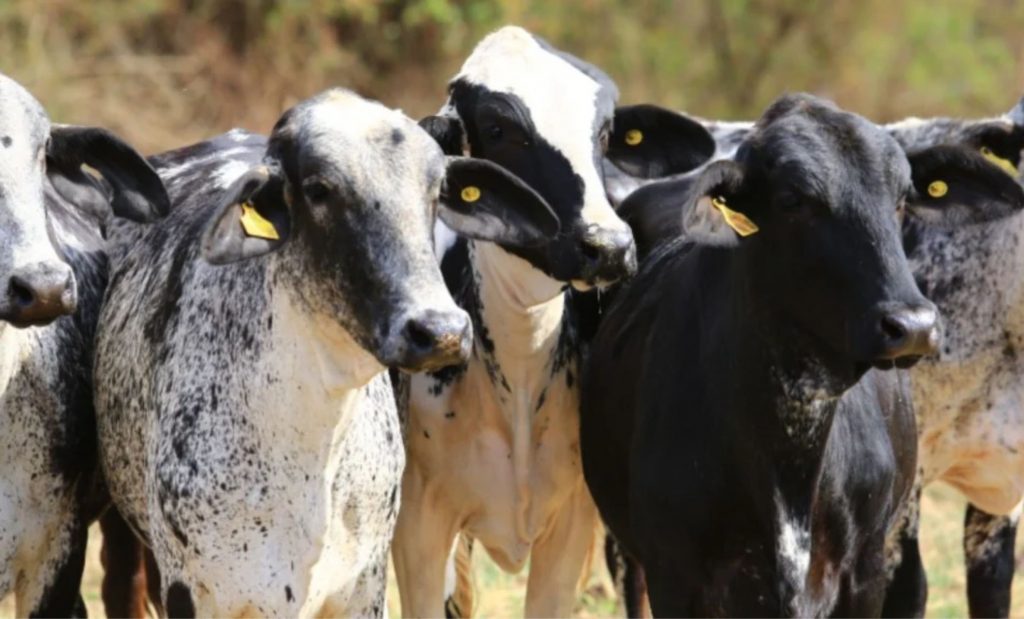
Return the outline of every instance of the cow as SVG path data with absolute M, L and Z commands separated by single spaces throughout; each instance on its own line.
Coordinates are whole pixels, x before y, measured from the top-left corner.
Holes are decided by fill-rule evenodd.
M 921 487 L 940 479 L 959 489 L 970 502 L 965 518 L 964 549 L 967 565 L 968 606 L 972 617 L 1008 616 L 1014 565 L 1014 543 L 1024 489 L 1024 422 L 1013 404 L 1024 396 L 1024 387 L 1017 378 L 1016 351 L 1021 329 L 1018 317 L 1024 309 L 1016 287 L 1020 229 L 1024 222 L 1013 210 L 977 225 L 963 226 L 934 225 L 928 211 L 911 211 L 902 223 L 903 245 L 919 288 L 940 307 L 940 329 L 947 334 L 943 348 L 911 370 L 919 432 L 920 478 L 891 560 L 899 565 L 885 611 L 890 616 L 922 616 L 928 591 L 917 539 L 917 504 Z M 1001 169 L 1020 181 L 1019 165 L 1024 144 L 1024 101 L 1001 117 L 972 120 L 941 118 L 909 118 L 884 126 L 909 154 L 941 144 L 965 146 L 982 154 L 992 165 L 978 180 L 995 175 L 999 185 L 1005 184 L 996 171 Z M 620 200 L 619 215 L 632 225 L 641 256 L 680 232 L 679 200 L 662 187 L 636 188 L 653 181 L 633 178 L 618 170 L 610 174 L 609 192 Z M 710 160 L 735 152 L 735 139 L 752 129 L 750 122 L 713 122 L 694 119 L 704 125 L 717 146 Z M 693 148 L 705 153 L 705 139 L 697 138 Z M 972 206 L 984 210 L 984 202 Z
M 471 572 L 463 554 L 454 592 L 446 591 L 446 564 L 460 531 L 463 551 L 477 539 L 504 571 L 518 571 L 531 560 L 525 605 L 526 616 L 569 616 L 599 521 L 582 477 L 578 453 L 578 345 L 574 312 L 567 288 L 603 287 L 635 272 L 634 244 L 629 229 L 616 215 L 605 197 L 599 161 L 604 154 L 637 176 L 672 174 L 691 167 L 688 150 L 674 146 L 685 143 L 689 126 L 676 123 L 677 115 L 653 106 L 614 107 L 619 93 L 610 78 L 598 69 L 518 27 L 505 27 L 482 39 L 448 86 L 448 98 L 439 113 L 420 121 L 449 154 L 464 154 L 500 165 L 545 198 L 562 221 L 559 235 L 548 243 L 524 249 L 505 243 L 439 236 L 445 280 L 455 299 L 472 317 L 475 338 L 470 362 L 409 378 L 406 440 L 407 462 L 393 553 L 404 616 L 467 615 L 472 612 Z M 628 144 L 617 134 L 620 124 L 637 132 Z
M 711 162 L 697 177 L 666 181 L 680 195 L 683 234 L 654 248 L 635 279 L 620 292 L 600 325 L 583 379 L 581 418 L 582 459 L 587 483 L 610 531 L 645 568 L 652 609 L 658 615 L 877 615 L 882 611 L 888 580 L 884 547 L 912 490 L 916 466 L 915 428 L 908 375 L 902 370 L 937 348 L 936 308 L 917 289 L 900 242 L 898 217 L 905 209 L 921 212 L 952 225 L 1001 217 L 1024 208 L 1024 193 L 1009 179 L 992 177 L 990 164 L 974 150 L 945 144 L 906 156 L 895 139 L 874 124 L 809 95 L 787 95 L 774 103 L 744 138 L 733 159 Z
M 112 230 L 111 277 L 96 338 L 95 394 L 101 465 L 114 503 L 127 523 L 151 548 L 160 572 L 160 604 L 170 616 L 381 616 L 385 611 L 386 555 L 400 501 L 399 484 L 405 454 L 387 367 L 419 372 L 464 361 L 472 336 L 468 315 L 454 304 L 444 285 L 430 241 L 435 214 L 460 233 L 528 248 L 558 233 L 559 219 L 537 193 L 493 163 L 457 157 L 445 158 L 435 142 L 405 115 L 342 89 L 333 89 L 293 106 L 276 122 L 260 161 L 246 170 L 196 164 L 167 175 L 173 193 L 171 214 L 148 228 L 121 224 Z
M 927 357 L 912 370 L 914 402 L 918 417 L 921 486 L 941 480 L 959 490 L 967 499 L 963 543 L 966 562 L 968 607 L 973 617 L 1007 617 L 1010 609 L 1010 590 L 1015 568 L 1014 545 L 1024 489 L 1024 360 L 1019 359 L 1024 340 L 1024 290 L 1020 282 L 1020 265 L 1024 257 L 1024 217 L 1016 212 L 975 226 L 935 226 L 929 217 L 907 217 L 903 227 L 903 244 L 920 290 L 939 307 L 944 342 L 935 355 Z M 941 143 L 963 145 L 991 161 L 992 186 L 1001 186 L 1006 178 L 1021 182 L 1020 164 L 1024 138 L 1024 104 L 1022 100 L 1005 116 L 984 119 L 912 118 L 886 126 L 907 152 L 920 151 Z M 924 614 L 926 583 L 917 543 L 917 509 L 911 509 L 900 543 L 902 560 L 894 587 L 892 614 Z
M 86 611 L 79 595 L 89 525 L 107 504 L 98 473 L 92 393 L 92 347 L 94 330 L 106 280 L 105 231 L 112 215 L 145 222 L 166 212 L 168 199 L 157 175 L 140 155 L 114 135 L 100 128 L 52 124 L 39 101 L 10 77 L 0 75 L 0 259 L 0 455 L 0 598 L 14 592 L 17 616 L 81 616 Z M 102 177 L 83 171 L 86 164 Z

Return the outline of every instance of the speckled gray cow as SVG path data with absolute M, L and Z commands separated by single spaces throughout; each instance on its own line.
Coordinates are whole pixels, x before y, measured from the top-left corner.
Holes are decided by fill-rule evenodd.
M 167 197 L 156 174 L 135 151 L 105 130 L 51 125 L 40 103 L 12 79 L 0 75 L 0 306 L 0 411 L 0 597 L 14 591 L 17 616 L 67 616 L 84 612 L 79 596 L 88 524 L 106 504 L 101 485 L 97 485 L 92 386 L 92 340 L 106 277 L 103 231 L 111 214 L 143 220 L 167 211 Z M 104 181 L 82 172 L 84 163 L 103 174 Z
M 465 360 L 471 339 L 470 322 L 446 292 L 430 242 L 435 213 L 461 233 L 526 246 L 557 233 L 558 219 L 538 195 L 494 164 L 444 156 L 433 140 L 406 116 L 344 90 L 332 90 L 291 108 L 276 124 L 259 163 L 246 166 L 226 155 L 222 166 L 203 144 L 159 160 L 174 204 L 170 217 L 150 228 L 119 226 L 110 286 L 97 339 L 97 412 L 102 461 L 113 499 L 128 522 L 151 545 L 161 572 L 162 603 L 171 616 L 381 616 L 385 609 L 386 557 L 397 512 L 404 451 L 387 366 L 421 371 Z M 229 146 L 232 134 L 217 139 Z M 511 199 L 516 213 L 503 208 Z
M 925 359 L 913 370 L 914 400 L 919 422 L 919 459 L 923 485 L 940 479 L 960 490 L 968 500 L 964 534 L 969 608 L 972 616 L 1008 616 L 1014 566 L 1014 541 L 1024 493 L 1024 296 L 1024 215 L 1017 214 L 980 225 L 947 227 L 930 225 L 927 220 L 908 218 L 904 225 L 904 246 L 919 287 L 940 309 L 944 342 L 937 357 Z M 1024 101 L 1004 116 L 984 120 L 909 119 L 887 127 L 909 153 L 941 143 L 963 144 L 977 150 L 1019 181 L 1021 152 L 1024 147 Z M 903 537 L 903 564 L 896 577 L 906 606 L 893 612 L 923 612 L 925 592 L 914 521 Z

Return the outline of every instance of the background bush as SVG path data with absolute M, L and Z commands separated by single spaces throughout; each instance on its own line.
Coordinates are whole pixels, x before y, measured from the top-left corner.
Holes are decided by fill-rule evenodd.
M 951 0 L 912 2 L 893 0 L 481 0 L 0 0 L 0 69 L 32 89 L 58 121 L 108 125 L 148 151 L 173 147 L 238 125 L 266 132 L 285 106 L 331 85 L 345 85 L 417 116 L 435 111 L 443 101 L 445 84 L 481 36 L 503 24 L 516 22 L 608 70 L 620 84 L 624 101 L 650 100 L 714 118 L 751 118 L 783 90 L 807 90 L 833 98 L 842 105 L 883 121 L 911 114 L 981 115 L 1003 112 L 1021 95 L 1024 77 L 1024 4 L 1009 0 Z

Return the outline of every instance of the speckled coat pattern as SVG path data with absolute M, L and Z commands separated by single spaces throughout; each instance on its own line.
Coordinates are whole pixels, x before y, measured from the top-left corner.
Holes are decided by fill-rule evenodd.
M 217 138 L 221 143 L 197 147 L 157 161 L 175 203 L 171 217 L 148 230 L 125 224 L 114 231 L 111 284 L 104 307 L 97 348 L 97 411 L 103 463 L 113 498 L 130 524 L 149 542 L 160 565 L 164 598 L 173 606 L 174 597 L 186 592 L 199 616 L 380 616 L 384 611 L 387 551 L 398 508 L 398 488 L 405 457 L 388 374 L 332 317 L 316 313 L 297 291 L 289 245 L 262 258 L 212 267 L 198 256 L 200 233 L 224 189 L 262 152 L 240 148 L 238 156 L 209 156 L 228 142 L 261 141 L 240 131 Z
M 1020 276 L 1020 265 L 1024 263 L 1024 215 L 1019 214 L 989 223 L 945 228 L 907 220 L 904 231 L 905 250 L 920 288 L 939 307 L 944 341 L 938 357 L 922 360 L 913 371 L 915 406 L 919 420 L 920 444 L 919 458 L 925 484 L 941 479 L 961 490 L 972 504 L 993 515 L 1010 514 L 1024 495 L 1024 361 L 1019 354 L 1024 343 L 1024 281 Z M 946 141 L 961 141 L 981 125 L 1002 125 L 1012 131 L 1013 119 L 1009 117 L 977 121 L 934 120 L 906 121 L 892 127 L 893 133 L 909 151 Z
M 13 591 L 17 600 L 17 614 L 22 617 L 33 611 L 56 584 L 62 570 L 81 570 L 87 526 L 103 504 L 97 500 L 95 440 L 91 394 L 91 342 L 105 277 L 105 261 L 101 252 L 68 252 L 78 283 L 79 308 L 76 314 L 59 319 L 51 325 L 20 330 L 5 324 L 0 327 L 0 492 L 0 596 Z

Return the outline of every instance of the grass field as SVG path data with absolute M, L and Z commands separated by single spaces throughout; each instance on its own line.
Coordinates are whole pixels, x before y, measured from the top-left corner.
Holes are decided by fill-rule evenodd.
M 940 485 L 934 485 L 925 492 L 922 508 L 921 541 L 930 585 L 927 617 L 966 617 L 963 560 L 961 541 L 964 502 L 955 491 Z M 476 617 L 513 617 L 522 615 L 522 604 L 526 579 L 525 574 L 509 575 L 502 572 L 480 551 L 473 556 L 477 566 L 477 596 Z M 608 617 L 621 616 L 602 561 L 595 559 L 594 572 L 576 607 L 576 617 Z M 99 565 L 99 537 L 94 527 L 89 550 L 87 569 L 83 586 L 90 617 L 104 617 L 99 591 L 101 572 Z M 1024 578 L 1018 577 L 1014 583 L 1012 617 L 1024 617 Z M 397 591 L 392 580 L 389 590 L 389 610 L 392 617 L 400 617 Z M 8 597 L 0 607 L 0 617 L 14 617 L 14 601 Z M 1024 547 L 1018 538 L 1018 556 Z

